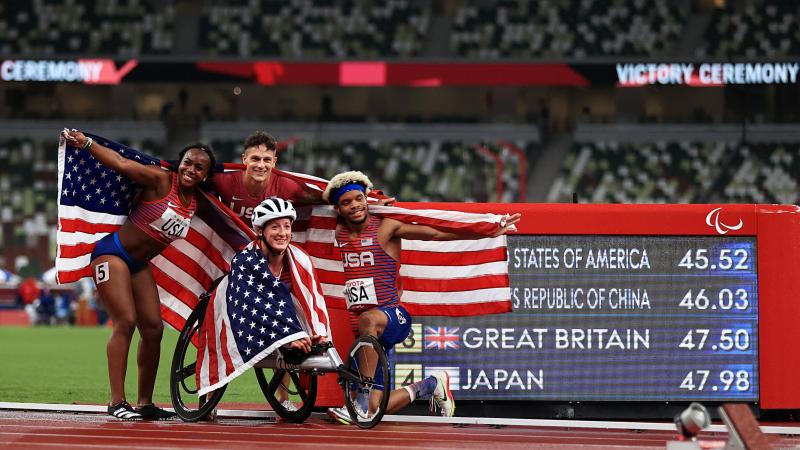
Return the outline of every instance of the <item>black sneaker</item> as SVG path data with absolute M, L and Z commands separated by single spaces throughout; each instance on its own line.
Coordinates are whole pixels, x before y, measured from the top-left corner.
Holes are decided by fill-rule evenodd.
M 158 407 L 151 403 L 146 405 L 141 406 L 136 409 L 136 412 L 140 414 L 143 419 L 148 420 L 167 420 L 172 418 L 176 416 L 176 413 L 164 410 Z
M 115 405 L 108 405 L 108 414 L 116 418 L 126 421 L 142 420 L 143 416 L 133 408 L 130 404 L 123 400 L 119 403 Z

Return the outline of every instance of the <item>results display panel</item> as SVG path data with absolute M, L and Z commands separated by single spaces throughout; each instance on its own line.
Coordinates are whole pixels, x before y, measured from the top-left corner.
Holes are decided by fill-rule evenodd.
M 756 237 L 632 236 L 543 236 L 513 235 L 508 237 L 508 259 L 513 305 L 512 313 L 470 318 L 436 317 L 416 317 L 409 338 L 395 349 L 393 373 L 395 386 L 406 384 L 441 369 L 449 371 L 455 398 L 490 400 L 639 401 L 759 401 L 758 356 L 758 290 Z

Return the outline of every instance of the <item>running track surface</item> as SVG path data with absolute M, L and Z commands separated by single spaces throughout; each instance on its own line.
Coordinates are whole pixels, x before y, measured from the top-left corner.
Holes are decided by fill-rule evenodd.
M 338 449 L 376 448 L 473 449 L 499 448 L 510 449 L 664 449 L 667 441 L 675 439 L 675 433 L 664 431 L 646 431 L 528 427 L 519 426 L 495 427 L 480 425 L 459 426 L 450 424 L 393 423 L 385 422 L 370 430 L 363 430 L 313 417 L 301 425 L 262 419 L 220 419 L 215 422 L 197 423 L 183 423 L 176 420 L 160 422 L 124 422 L 99 414 L 54 413 L 6 411 L 0 410 L 0 447 L 24 449 L 86 448 L 209 449 L 232 448 L 238 449 L 261 448 Z M 800 448 L 800 437 L 769 435 L 773 448 Z M 728 438 L 724 433 L 701 433 L 701 445 L 714 448 Z

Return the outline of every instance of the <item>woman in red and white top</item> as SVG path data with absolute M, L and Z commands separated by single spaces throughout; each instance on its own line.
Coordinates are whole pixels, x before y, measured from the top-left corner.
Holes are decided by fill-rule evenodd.
M 160 344 L 163 330 L 158 293 L 148 261 L 161 252 L 174 240 L 185 238 L 199 199 L 198 185 L 213 175 L 212 170 L 216 162 L 212 149 L 204 144 L 191 144 L 180 151 L 177 169 L 169 170 L 156 166 L 140 164 L 124 157 L 77 131 L 65 131 L 64 136 L 70 145 L 85 149 L 102 164 L 129 178 L 142 187 L 128 218 L 120 229 L 97 242 L 91 261 L 98 293 L 113 322 L 113 330 L 107 346 L 108 367 L 111 392 L 111 401 L 107 411 L 110 415 L 125 420 L 150 419 L 167 419 L 175 415 L 155 406 L 152 397 L 160 354 Z M 134 409 L 126 400 L 124 385 L 128 355 L 134 329 L 138 329 L 140 334 L 137 358 L 139 373 L 138 408 Z

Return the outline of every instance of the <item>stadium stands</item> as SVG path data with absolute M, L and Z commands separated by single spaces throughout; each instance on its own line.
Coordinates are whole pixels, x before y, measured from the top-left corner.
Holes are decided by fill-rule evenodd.
M 606 141 L 602 142 L 576 142 L 564 161 L 561 174 L 554 184 L 548 197 L 549 201 L 566 200 L 575 192 L 581 202 L 598 203 L 776 203 L 792 204 L 800 201 L 800 163 L 795 156 L 800 148 L 799 143 L 759 143 L 663 141 L 645 143 Z
M 533 2 L 522 0 L 504 0 L 497 2 L 465 2 L 456 12 L 450 42 L 454 54 L 465 57 L 487 59 L 510 58 L 525 58 L 658 55 L 671 47 L 680 35 L 686 14 L 667 0 L 597 2 L 581 0 L 549 0 Z
M 710 56 L 723 58 L 744 57 L 779 57 L 800 54 L 800 32 L 795 24 L 800 16 L 800 5 L 794 2 L 747 2 L 740 8 L 728 7 L 715 10 L 704 35 L 706 46 L 697 49 L 697 56 L 702 57 Z
M 759 143 L 739 146 L 732 150 L 733 158 L 732 170 L 727 171 L 727 176 L 723 181 L 723 190 L 724 196 L 729 202 L 746 203 L 771 203 L 794 204 L 800 203 L 800 157 L 800 143 L 790 143 L 768 144 Z
M 403 0 L 378 1 L 316 2 L 305 0 L 279 1 L 273 0 L 255 0 L 243 5 L 239 3 L 207 5 L 202 15 L 199 48 L 213 55 L 238 56 L 279 56 L 285 58 L 364 57 L 368 58 L 417 56 L 422 48 L 429 21 L 428 6 L 416 6 L 415 2 Z
M 171 53 L 173 45 L 174 6 L 172 1 L 159 2 L 158 7 L 148 1 L 128 0 L 88 0 L 56 2 L 43 1 L 21 2 L 2 2 L 0 19 L 0 53 L 7 55 L 83 55 L 131 57 L 143 54 L 155 55 Z
M 56 167 L 56 160 L 46 153 L 45 148 L 29 138 L 15 138 L 0 141 L 0 165 L 6 169 L 0 173 L 0 220 L 4 234 L 2 241 L 9 244 L 24 245 L 29 242 L 28 237 L 47 236 L 50 232 L 49 225 L 53 223 L 56 213 L 57 172 Z
M 0 165 L 4 170 L 0 171 L 0 229 L 0 243 L 9 246 L 20 246 L 31 245 L 40 237 L 49 237 L 56 222 L 57 214 L 58 173 L 56 157 L 57 138 L 48 139 L 21 137 L 0 139 Z M 140 140 L 132 141 L 123 139 L 122 142 L 135 147 L 147 149 L 149 153 L 158 155 L 163 153 L 163 146 L 152 140 Z

